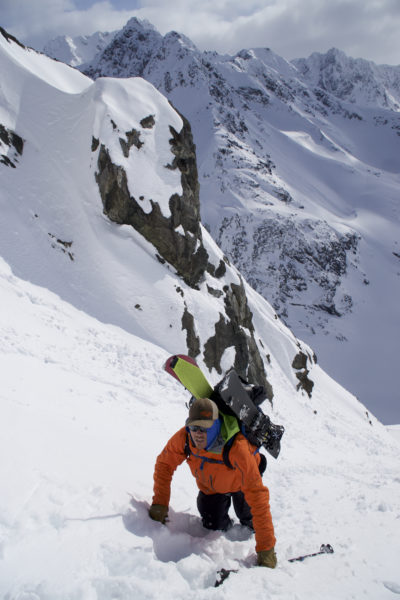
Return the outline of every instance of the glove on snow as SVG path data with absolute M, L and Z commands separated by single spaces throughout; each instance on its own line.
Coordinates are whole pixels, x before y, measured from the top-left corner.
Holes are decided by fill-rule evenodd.
M 152 504 L 149 510 L 149 515 L 153 520 L 161 522 L 161 523 L 165 525 L 168 514 L 168 507 L 163 505 L 156 504 Z
M 277 557 L 274 548 L 271 549 L 266 551 L 259 551 L 257 554 L 258 558 L 257 559 L 257 565 L 267 567 L 271 568 L 275 568 L 277 564 Z

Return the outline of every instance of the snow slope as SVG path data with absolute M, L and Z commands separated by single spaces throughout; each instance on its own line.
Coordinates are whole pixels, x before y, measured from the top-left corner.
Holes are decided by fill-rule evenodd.
M 324 55 L 314 54 L 309 58 L 288 62 L 266 48 L 246 49 L 232 56 L 200 51 L 184 36 L 172 31 L 163 37 L 150 24 L 132 18 L 85 70 L 90 76 L 143 77 L 155 85 L 191 122 L 198 154 L 202 218 L 218 244 L 256 290 L 266 298 L 294 332 L 313 347 L 323 367 L 364 402 L 385 423 L 400 422 L 398 390 L 395 365 L 398 352 L 399 313 L 397 300 L 400 294 L 399 251 L 400 85 L 400 67 L 379 66 L 360 59 L 354 60 L 334 48 Z
M 155 248 L 130 227 L 119 226 L 105 218 L 96 182 L 92 138 L 97 136 L 130 174 L 129 186 L 137 184 L 137 161 L 122 155 L 116 132 L 137 127 L 143 117 L 154 113 L 157 126 L 146 133 L 146 161 L 139 162 L 146 191 L 156 177 L 163 191 L 157 203 L 166 212 L 171 188 L 179 194 L 181 183 L 175 172 L 164 168 L 168 150 L 169 124 L 179 127 L 182 121 L 163 96 L 144 80 L 89 80 L 81 74 L 0 36 L 0 67 L 5 76 L 1 86 L 0 239 L 0 407 L 0 597 L 9 600 L 102 600 L 139 598 L 224 598 L 259 597 L 319 599 L 390 598 L 400 591 L 397 554 L 400 523 L 399 442 L 354 398 L 310 359 L 308 365 L 314 385 L 312 397 L 296 388 L 298 381 L 291 362 L 298 351 L 313 353 L 280 322 L 270 304 L 244 283 L 258 344 L 262 347 L 268 378 L 275 392 L 274 405 L 263 403 L 266 412 L 286 429 L 279 459 L 270 459 L 264 479 L 270 490 L 280 566 L 274 571 L 254 567 L 254 540 L 237 524 L 229 534 L 203 531 L 197 514 L 195 485 L 184 464 L 175 474 L 169 524 L 165 527 L 148 520 L 147 511 L 152 494 L 152 471 L 156 457 L 171 434 L 185 422 L 187 394 L 161 367 L 168 354 L 186 350 L 186 336 L 180 319 L 185 305 L 196 317 L 197 333 L 204 344 L 224 308 L 218 292 L 240 277 L 231 267 L 219 283 L 207 275 L 198 290 L 188 287 L 169 266 L 157 260 Z M 331 543 L 336 553 L 293 565 L 285 560 L 295 555 L 318 550 L 321 543 Z M 217 568 L 240 568 L 218 589 L 213 588 Z M 222 254 L 204 230 L 204 243 L 214 264 L 218 264 Z M 232 358 L 230 348 L 223 356 L 223 368 L 229 368 Z M 214 384 L 220 377 L 214 370 L 207 375 Z M 213 284 L 214 296 L 206 291 Z
M 107 139 L 109 147 L 117 154 L 119 145 L 118 137 L 113 136 L 112 119 L 126 132 L 136 122 L 131 101 L 134 94 L 136 115 L 139 120 L 151 113 L 161 118 L 161 131 L 153 131 L 161 140 L 148 145 L 147 167 L 139 162 L 129 172 L 133 181 L 140 179 L 143 195 L 148 196 L 156 183 L 163 190 L 166 203 L 169 190 L 180 191 L 180 177 L 172 171 L 164 169 L 162 182 L 156 168 L 168 152 L 168 122 L 180 129 L 181 121 L 162 96 L 143 80 L 101 80 L 96 84 L 76 71 L 44 56 L 8 43 L 2 38 L 1 69 L 8 74 L 3 92 L 6 98 L 3 106 L 14 106 L 0 122 L 20 134 L 25 140 L 23 153 L 16 169 L 2 167 L 2 193 L 3 216 L 0 251 L 18 275 L 51 289 L 80 308 L 107 322 L 111 322 L 143 336 L 148 324 L 147 338 L 157 339 L 161 332 L 151 324 L 162 319 L 153 317 L 168 309 L 154 297 L 154 292 L 168 274 L 154 258 L 155 253 L 143 239 L 137 240 L 136 232 L 131 228 L 114 225 L 105 217 L 94 173 L 96 167 L 95 156 L 91 149 L 92 137 Z M 142 283 L 132 279 L 132 259 L 146 266 L 146 277 L 138 273 Z M 177 295 L 171 279 L 168 303 L 176 309 Z M 177 333 L 177 344 L 185 344 L 185 337 Z M 18 104 L 11 101 L 18 95 Z
M 2 367 L 0 439 L 0 597 L 10 600 L 102 600 L 140 598 L 154 599 L 271 597 L 284 600 L 298 598 L 340 600 L 355 598 L 389 600 L 400 591 L 398 564 L 399 514 L 400 508 L 399 445 L 373 417 L 371 426 L 361 405 L 316 367 L 321 393 L 312 398 L 297 397 L 282 371 L 275 372 L 280 399 L 271 417 L 287 427 L 279 460 L 270 459 L 264 481 L 270 487 L 272 512 L 276 529 L 279 564 L 275 571 L 255 567 L 254 541 L 237 523 L 229 534 L 203 531 L 197 514 L 195 485 L 185 464 L 175 474 L 169 522 L 166 527 L 150 521 L 146 514 L 152 494 L 152 470 L 156 456 L 168 438 L 185 421 L 187 394 L 161 368 L 167 354 L 163 349 L 117 327 L 104 324 L 64 302 L 51 292 L 17 278 L 1 259 L 0 359 Z M 321 543 L 331 543 L 336 553 L 299 563 L 286 562 L 289 557 L 318 550 Z M 219 568 L 240 568 L 220 588 L 213 588 Z M 272 341 L 279 347 L 279 335 Z

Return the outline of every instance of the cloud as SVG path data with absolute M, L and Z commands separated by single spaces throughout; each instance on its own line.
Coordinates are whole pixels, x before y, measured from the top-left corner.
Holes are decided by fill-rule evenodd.
M 163 0 L 141 0 L 138 15 L 148 19 L 163 33 L 173 29 L 186 34 L 199 48 L 233 53 L 243 48 L 258 47 L 269 47 L 278 54 L 289 59 L 308 55 L 315 51 L 325 52 L 332 47 L 337 47 L 353 57 L 363 57 L 379 63 L 400 64 L 400 0 L 336 0 L 332 2 L 324 0 L 242 0 L 172 0 L 167 3 Z
M 114 7 L 111 1 L 107 0 L 95 3 L 83 8 L 78 8 L 79 0 L 2 0 L 2 16 L 3 26 L 21 41 L 38 49 L 42 48 L 43 44 L 59 35 L 68 35 L 73 36 L 91 34 L 97 31 L 109 31 L 121 29 L 130 17 L 134 14 L 135 10 L 119 10 Z
M 275 52 L 288 59 L 307 56 L 315 51 L 325 52 L 332 47 L 337 47 L 350 56 L 367 58 L 378 63 L 400 64 L 400 0 L 291 0 L 154 0 L 1 0 L 3 26 L 22 41 L 40 49 L 43 43 L 59 35 L 66 34 L 73 36 L 120 29 L 133 16 L 150 21 L 163 35 L 172 30 L 186 34 L 201 50 L 216 50 L 223 53 L 234 53 L 243 48 L 260 47 L 269 47 Z

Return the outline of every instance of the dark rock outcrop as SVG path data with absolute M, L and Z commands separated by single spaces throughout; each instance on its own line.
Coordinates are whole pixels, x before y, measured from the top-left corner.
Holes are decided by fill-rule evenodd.
M 200 218 L 199 186 L 195 148 L 189 123 L 183 116 L 183 128 L 179 132 L 170 126 L 171 137 L 170 142 L 172 161 L 164 167 L 181 173 L 182 194 L 173 194 L 169 200 L 170 216 L 163 215 L 159 205 L 150 199 L 151 211 L 145 212 L 140 204 L 141 198 L 135 198 L 130 194 L 126 172 L 123 167 L 112 162 L 109 149 L 97 140 L 92 139 L 92 150 L 98 152 L 96 180 L 98 184 L 105 214 L 115 223 L 130 225 L 155 247 L 157 259 L 163 263 L 168 262 L 189 287 L 198 289 L 206 273 L 219 280 L 226 275 L 226 263 L 221 259 L 218 265 L 212 264 L 203 243 Z M 214 368 L 222 374 L 221 360 L 226 348 L 235 348 L 234 368 L 243 377 L 266 388 L 268 398 L 272 400 L 273 395 L 272 388 L 267 380 L 262 359 L 255 340 L 252 314 L 248 306 L 244 285 L 240 282 L 224 286 L 223 291 L 208 285 L 207 289 L 213 298 L 224 298 L 225 310 L 215 325 L 215 333 L 204 343 L 204 361 L 210 370 Z M 186 305 L 182 317 L 182 329 L 186 331 L 187 352 L 195 358 L 201 353 L 201 341 L 196 331 L 196 316 L 190 313 Z M 119 138 L 123 154 L 127 157 L 133 144 L 140 153 L 142 145 L 139 131 L 126 132 L 126 140 Z M 141 120 L 141 126 L 148 129 L 155 126 L 154 117 Z M 112 126 L 118 135 L 117 126 Z
M 1 146 L 4 145 L 8 147 L 7 154 L 0 153 L 0 163 L 10 167 L 15 168 L 18 161 L 18 157 L 22 155 L 23 151 L 24 143 L 23 139 L 17 134 L 13 131 L 0 124 L 0 152 L 1 150 Z
M 199 355 L 201 350 L 200 345 L 200 339 L 196 333 L 195 324 L 195 320 L 192 314 L 188 310 L 186 306 L 182 317 L 182 329 L 187 331 L 186 342 L 189 355 L 194 358 Z
M 126 132 L 126 139 L 122 138 L 119 138 L 120 144 L 124 155 L 127 159 L 130 150 L 134 145 L 138 150 L 143 146 L 143 142 L 140 139 L 140 132 L 134 129 L 130 131 Z
M 297 385 L 297 390 L 303 389 L 307 394 L 310 398 L 312 395 L 312 391 L 314 386 L 314 382 L 308 378 L 309 372 L 307 366 L 309 358 L 304 352 L 300 351 L 294 358 L 292 364 L 292 368 L 296 370 L 296 376 L 299 381 Z
M 168 218 L 163 215 L 158 204 L 150 200 L 152 209 L 148 214 L 143 210 L 138 200 L 129 193 L 126 173 L 123 167 L 113 164 L 108 149 L 101 143 L 98 159 L 98 170 L 96 174 L 105 214 L 115 223 L 131 225 L 156 248 L 161 258 L 173 266 L 181 277 L 189 286 L 197 288 L 205 272 L 209 267 L 208 254 L 203 245 L 200 221 L 199 186 L 197 172 L 195 149 L 189 123 L 183 118 L 184 125 L 180 133 L 170 126 L 172 138 L 170 142 L 173 161 L 165 167 L 173 170 L 177 169 L 181 172 L 182 195 L 173 194 L 169 200 L 169 205 L 171 214 Z M 130 133 L 130 140 L 140 150 L 141 145 L 139 132 Z M 129 141 L 123 144 L 124 156 L 129 150 Z M 178 231 L 179 227 L 184 233 Z
M 225 296 L 224 300 L 226 309 L 225 315 L 220 313 L 220 317 L 215 326 L 215 334 L 206 341 L 204 348 L 204 359 L 206 364 L 210 369 L 215 368 L 217 372 L 222 374 L 221 361 L 223 354 L 227 348 L 233 347 L 235 351 L 235 358 L 233 366 L 239 375 L 251 382 L 264 386 L 267 394 L 267 398 L 271 401 L 273 397 L 273 391 L 265 373 L 264 364 L 254 337 L 254 329 L 251 312 L 248 306 L 245 290 L 242 282 L 238 285 L 233 283 L 224 288 Z
M 10 43 L 11 41 L 15 43 L 24 49 L 25 47 L 19 40 L 5 30 L 4 28 L 0 27 L 0 34 Z

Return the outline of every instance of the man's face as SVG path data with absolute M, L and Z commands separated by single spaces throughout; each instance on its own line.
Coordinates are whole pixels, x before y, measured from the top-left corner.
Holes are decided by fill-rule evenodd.
M 193 441 L 195 445 L 198 449 L 205 449 L 207 445 L 207 433 L 208 432 L 197 429 L 196 431 L 191 430 L 191 434 Z

